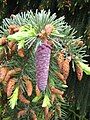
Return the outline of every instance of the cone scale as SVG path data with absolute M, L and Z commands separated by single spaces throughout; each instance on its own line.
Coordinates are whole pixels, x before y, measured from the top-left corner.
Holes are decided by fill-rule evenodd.
M 47 84 L 48 78 L 49 68 L 50 60 L 51 50 L 51 46 L 50 45 L 46 43 L 42 43 L 42 44 L 38 46 L 36 53 L 36 80 L 38 88 L 42 91 L 45 91 Z

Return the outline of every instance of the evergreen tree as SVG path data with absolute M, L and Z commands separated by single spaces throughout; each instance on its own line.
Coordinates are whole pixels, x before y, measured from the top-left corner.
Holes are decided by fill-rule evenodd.
M 1 36 L 0 43 L 0 51 L 1 49 L 0 57 L 1 61 L 0 74 L 0 84 L 1 90 L 0 109 L 1 119 L 12 119 L 16 118 L 17 113 L 17 119 L 34 119 L 36 118 L 41 120 L 46 119 L 56 119 L 77 120 L 75 119 L 84 120 L 89 119 L 90 104 L 90 100 L 89 96 L 90 92 L 90 83 L 89 79 L 90 69 L 83 60 L 86 59 L 89 63 L 89 57 L 86 58 L 86 50 L 89 54 L 89 21 L 90 20 L 89 13 L 89 5 L 90 1 L 69 1 L 65 0 L 64 2 L 60 0 L 61 1 L 49 1 L 45 0 L 39 1 L 28 1 L 23 2 L 19 0 L 14 2 L 9 0 L 6 2 L 1 1 L 6 7 L 1 10 L 6 12 L 2 12 L 1 17 L 8 16 L 12 16 L 9 18 L 5 18 L 0 29 L 0 38 Z M 22 12 L 16 15 L 10 15 L 15 14 L 21 11 L 25 11 L 31 8 L 34 12 L 36 8 L 40 10 L 45 8 L 46 10 L 51 9 L 52 13 L 43 11 L 41 12 L 36 12 L 35 14 L 31 11 L 26 12 Z M 65 14 L 65 20 L 72 25 L 70 26 L 64 21 L 64 17 L 59 17 Z M 78 32 L 77 33 L 71 28 L 71 26 L 76 28 Z M 50 15 L 55 12 L 56 12 L 59 19 L 56 19 L 56 15 L 54 13 L 51 17 Z M 11 107 L 10 109 L 9 105 L 7 101 L 9 101 Z M 80 36 L 84 36 L 80 38 L 74 36 Z M 88 49 L 86 49 L 85 43 L 88 47 Z M 83 70 L 87 75 L 83 74 Z

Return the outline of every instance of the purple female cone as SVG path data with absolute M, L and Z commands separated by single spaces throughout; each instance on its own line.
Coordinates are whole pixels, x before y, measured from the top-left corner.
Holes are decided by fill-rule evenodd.
M 38 46 L 36 53 L 36 79 L 38 87 L 41 91 L 44 91 L 47 85 L 48 78 L 49 68 L 50 60 L 51 50 L 51 46 L 47 44 L 43 43 L 43 44 Z

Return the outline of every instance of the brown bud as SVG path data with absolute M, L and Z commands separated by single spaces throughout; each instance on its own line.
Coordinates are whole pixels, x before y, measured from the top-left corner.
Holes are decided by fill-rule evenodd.
M 12 57 L 12 55 L 16 50 L 17 47 L 15 42 L 12 41 L 8 43 L 9 51 L 9 53 Z
M 48 119 L 51 120 L 54 114 L 52 111 L 49 111 L 48 114 Z
M 5 79 L 5 77 L 8 71 L 8 67 L 4 66 L 5 67 L 0 67 L 0 82 Z
M 40 96 L 40 91 L 37 85 L 36 86 L 36 96 Z
M 12 31 L 17 32 L 19 31 L 19 27 L 15 28 L 14 29 L 14 30 Z
M 33 86 L 32 88 L 32 83 L 29 79 L 27 82 L 26 80 L 26 89 L 28 96 L 31 96 L 32 94 Z
M 8 29 L 8 32 L 11 36 L 13 34 L 13 30 L 12 29 Z
M 32 120 L 37 120 L 37 117 L 35 111 L 31 109 L 30 111 L 32 114 Z
M 27 110 L 23 109 L 19 111 L 17 115 L 18 119 L 19 118 L 25 115 L 26 113 L 26 111 Z
M 8 71 L 8 72 L 5 77 L 5 81 L 7 81 L 13 76 L 22 70 L 20 69 L 22 68 L 15 68 L 12 70 Z
M 49 108 L 47 107 L 44 108 L 45 120 L 48 120 L 48 116 Z
M 58 54 L 57 59 L 57 63 L 59 67 L 60 71 L 62 71 L 62 67 L 64 59 L 64 53 L 60 51 Z
M 81 67 L 77 64 L 76 67 L 76 72 L 78 80 L 81 81 L 83 76 L 83 71 Z
M 14 75 L 21 71 L 21 68 L 14 68 L 14 69 L 9 71 L 8 74 L 10 75 Z
M 51 46 L 53 45 L 53 41 L 48 40 L 47 43 L 48 44 Z
M 5 50 L 3 49 L 1 49 L 0 52 L 0 60 L 2 60 L 2 58 L 3 58 L 5 54 Z
M 15 43 L 16 42 L 10 41 L 12 42 L 8 42 L 8 46 L 11 50 L 12 48 Z
M 16 51 L 17 47 L 17 46 L 18 45 L 14 44 L 11 49 L 12 52 Z
M 69 75 L 70 66 L 69 63 L 70 62 L 67 58 L 63 61 L 62 66 L 62 73 L 65 79 L 66 81 Z
M 38 36 L 43 42 L 46 38 L 46 35 L 45 30 L 42 30 L 41 33 L 40 32 Z
M 65 84 L 66 84 L 66 81 L 63 75 L 59 72 L 55 72 L 57 77 Z
M 19 27 L 16 25 L 11 25 L 7 28 L 10 28 L 8 30 L 9 34 L 14 34 L 14 33 L 19 31 Z
M 82 47 L 84 44 L 82 40 L 76 40 L 75 43 L 77 46 Z
M 1 39 L 0 37 L 0 45 L 2 45 L 6 44 L 7 40 L 7 38 L 6 37 L 2 37 Z
M 61 107 L 57 105 L 56 110 L 58 114 L 59 118 L 61 118 Z
M 57 94 L 62 95 L 64 94 L 64 92 L 54 87 L 51 87 L 51 91 L 53 94 Z
M 41 33 L 43 35 L 45 35 L 45 30 L 42 30 Z
M 30 96 L 32 95 L 33 86 L 32 88 L 32 83 L 27 76 L 23 76 L 23 80 L 25 80 L 26 87 L 26 91 L 29 97 Z
M 63 96 L 61 95 L 59 95 L 59 97 L 61 100 L 61 101 L 65 102 Z
M 8 82 L 11 76 L 7 73 L 5 77 L 5 82 Z
M 29 104 L 31 102 L 25 98 L 21 90 L 19 92 L 19 99 L 22 103 Z
M 22 48 L 18 50 L 18 54 L 20 57 L 24 57 L 25 56 L 24 49 Z
M 45 27 L 45 31 L 48 37 L 50 35 L 53 30 L 53 26 L 51 24 L 47 24 Z
M 11 25 L 7 28 L 11 29 L 15 29 L 17 27 L 14 23 L 13 25 Z
M 51 96 L 51 102 L 53 105 L 54 100 L 55 102 L 56 96 L 56 95 L 52 93 Z
M 15 81 L 14 79 L 10 79 L 7 84 L 7 89 L 6 90 L 8 98 L 10 96 L 11 96 L 13 89 L 14 89 Z

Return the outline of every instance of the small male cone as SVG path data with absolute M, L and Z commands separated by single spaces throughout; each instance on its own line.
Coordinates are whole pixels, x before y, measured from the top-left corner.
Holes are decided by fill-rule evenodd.
M 24 49 L 22 48 L 18 50 L 18 55 L 23 58 L 25 56 Z
M 32 95 L 33 86 L 32 83 L 29 78 L 30 77 L 24 76 L 23 77 L 24 82 L 25 80 L 26 87 L 26 91 L 29 97 L 30 96 Z
M 26 110 L 24 109 L 20 110 L 17 114 L 18 119 L 19 118 L 25 115 L 26 114 Z
M 36 86 L 36 90 L 35 88 L 36 94 L 36 96 L 40 96 L 40 91 L 37 85 Z
M 4 80 L 6 75 L 8 71 L 8 67 L 4 66 L 2 67 L 0 67 L 0 82 L 2 82 Z
M 49 110 L 48 106 L 44 108 L 44 110 L 45 120 L 49 120 L 48 117 Z
M 57 61 L 57 63 L 59 67 L 60 71 L 62 71 L 62 69 L 64 58 L 64 53 L 60 51 L 58 54 Z
M 2 36 L 4 37 L 0 38 L 0 45 L 2 45 L 6 44 L 7 40 L 6 37 Z
M 51 46 L 46 43 L 42 43 L 44 44 L 39 45 L 36 52 L 36 79 L 38 88 L 42 91 L 44 91 L 47 85 L 48 76 L 49 70 L 50 59 L 51 51 Z
M 62 71 L 61 71 L 65 79 L 66 81 L 69 75 L 70 65 L 69 66 L 70 61 L 67 57 L 63 62 L 62 69 Z
M 58 78 L 65 84 L 66 84 L 66 81 L 64 77 L 61 73 L 56 71 L 55 73 Z
M 8 97 L 11 96 L 13 89 L 14 89 L 15 81 L 14 79 L 10 79 L 7 84 L 7 88 L 6 89 L 7 95 Z
M 31 109 L 30 112 L 31 114 L 32 112 L 32 120 L 37 120 L 37 117 L 35 111 Z
M 29 104 L 31 102 L 25 98 L 22 91 L 20 89 L 19 93 L 19 97 L 18 95 L 20 101 L 25 104 Z
M 83 76 L 83 71 L 81 67 L 77 64 L 76 67 L 76 72 L 78 80 L 81 81 Z

